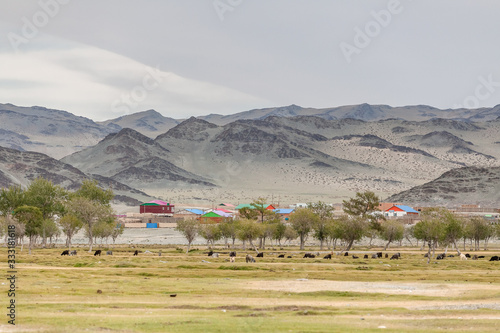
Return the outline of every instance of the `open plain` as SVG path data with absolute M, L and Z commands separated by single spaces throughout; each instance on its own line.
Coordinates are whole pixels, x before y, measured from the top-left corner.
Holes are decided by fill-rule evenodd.
M 214 250 L 221 255 L 217 258 L 208 257 L 205 246 L 197 246 L 187 255 L 184 246 L 168 245 L 116 245 L 112 255 L 106 255 L 103 246 L 103 256 L 96 256 L 79 246 L 77 256 L 60 256 L 62 249 L 35 249 L 32 256 L 18 248 L 16 255 L 16 326 L 8 325 L 6 319 L 1 323 L 0 332 L 304 332 L 497 332 L 500 328 L 500 262 L 489 262 L 489 258 L 500 253 L 498 243 L 488 250 L 469 253 L 484 255 L 483 259 L 461 261 L 457 256 L 439 260 L 432 259 L 429 264 L 419 248 L 393 248 L 383 254 L 401 252 L 402 260 L 391 260 L 387 258 L 363 259 L 363 254 L 379 252 L 380 248 L 355 248 L 358 259 L 334 254 L 331 260 L 322 258 L 328 251 L 310 247 L 305 252 L 320 253 L 316 258 L 303 258 L 305 251 L 299 251 L 297 247 L 267 247 L 262 258 L 257 258 L 257 263 L 245 263 L 246 253 L 255 256 L 255 251 L 238 249 L 235 263 L 229 263 L 229 249 L 222 246 Z M 7 249 L 1 248 L 0 255 L 6 265 Z M 3 282 L 4 296 L 8 285 Z M 139 250 L 139 256 L 133 256 L 134 250 Z M 285 258 L 278 258 L 278 254 L 285 254 Z

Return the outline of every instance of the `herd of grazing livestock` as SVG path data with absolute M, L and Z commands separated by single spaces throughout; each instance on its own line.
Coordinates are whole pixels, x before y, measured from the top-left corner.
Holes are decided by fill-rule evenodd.
M 363 255 L 363 259 L 375 259 L 384 258 L 392 260 L 397 260 L 402 259 L 401 253 L 394 253 L 389 257 L 389 253 L 375 252 L 377 253 L 365 254 Z M 460 253 L 458 257 L 461 260 L 465 260 L 469 259 L 474 260 L 484 259 L 485 255 L 473 255 Z M 318 252 L 312 253 L 308 252 L 303 255 L 303 258 L 321 258 L 322 254 Z M 337 252 L 336 256 L 352 257 L 352 259 L 359 259 L 360 257 L 354 254 L 350 254 L 347 252 Z M 446 258 L 452 258 L 456 256 L 452 254 L 441 253 L 436 256 L 436 260 L 442 260 Z M 61 256 L 77 256 L 77 250 L 64 250 L 61 254 Z M 228 253 L 230 258 L 225 260 L 232 263 L 236 262 L 236 252 L 232 251 Z M 255 263 L 256 259 L 250 254 L 245 254 L 245 263 Z M 211 250 L 207 253 L 209 257 L 215 258 L 219 258 L 220 253 L 218 253 Z M 279 253 L 276 258 L 293 258 L 293 255 L 287 255 L 284 253 Z M 323 259 L 332 259 L 334 255 L 333 251 L 323 256 Z M 500 256 L 493 255 L 488 261 L 500 261 Z M 96 250 L 93 256 L 101 256 L 102 252 L 101 250 Z M 258 252 L 256 256 L 258 258 L 264 258 L 264 252 Z M 132 256 L 138 256 L 141 251 L 135 250 Z M 106 255 L 113 255 L 113 251 L 106 251 Z M 270 253 L 267 255 L 271 256 L 276 255 L 275 253 Z M 162 255 L 161 249 L 158 253 L 159 257 Z M 428 258 L 428 252 L 423 256 Z M 149 251 L 145 251 L 150 253 Z

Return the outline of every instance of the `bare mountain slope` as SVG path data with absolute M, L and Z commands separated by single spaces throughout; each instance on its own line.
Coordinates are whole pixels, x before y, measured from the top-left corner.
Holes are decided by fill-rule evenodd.
M 35 152 L 20 151 L 8 148 L 0 147 L 0 186 L 5 187 L 12 185 L 18 185 L 25 186 L 38 177 L 43 177 L 69 190 L 76 190 L 81 184 L 84 179 L 96 179 L 103 188 L 112 188 L 116 196 L 115 200 L 128 204 L 132 204 L 136 205 L 140 201 L 148 200 L 150 198 L 145 193 L 141 192 L 108 178 L 97 175 L 88 175 L 70 165 L 52 158 L 44 154 Z
M 394 195 L 385 200 L 389 202 L 397 202 L 410 203 L 414 205 L 432 206 L 439 205 L 449 206 L 466 203 L 474 203 L 497 207 L 500 203 L 500 167 L 485 168 L 475 167 L 464 167 L 446 172 L 436 179 L 429 182 Z
M 119 133 L 111 134 L 94 146 L 61 159 L 66 163 L 73 165 L 88 173 L 102 175 L 138 188 L 169 186 L 182 186 L 188 184 L 204 186 L 214 186 L 204 178 L 188 172 L 168 161 L 173 158 L 172 152 L 161 146 L 152 139 L 132 129 L 123 129 Z
M 0 130 L 10 131 L 3 133 L 1 143 L 10 148 L 24 150 L 41 152 L 56 158 L 59 158 L 88 146 L 94 145 L 106 135 L 110 133 L 109 129 L 97 124 L 88 118 L 76 116 L 66 111 L 56 110 L 36 106 L 30 107 L 20 107 L 10 104 L 0 104 Z
M 122 129 L 127 128 L 133 129 L 146 136 L 153 138 L 165 132 L 179 124 L 179 121 L 172 118 L 165 117 L 155 110 L 149 110 L 140 112 L 101 122 L 98 122 L 98 124 L 105 126 L 112 132 L 118 132 Z

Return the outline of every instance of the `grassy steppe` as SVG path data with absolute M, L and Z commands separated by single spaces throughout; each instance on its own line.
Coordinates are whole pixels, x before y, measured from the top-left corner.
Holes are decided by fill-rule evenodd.
M 298 249 L 266 250 L 265 257 L 252 264 L 244 263 L 245 254 L 254 252 L 237 250 L 237 263 L 228 263 L 228 250 L 220 250 L 221 258 L 208 258 L 205 249 L 195 250 L 187 255 L 172 247 L 143 247 L 138 257 L 132 256 L 133 249 L 122 247 L 114 250 L 114 256 L 95 257 L 82 249 L 74 257 L 60 256 L 62 249 L 36 249 L 30 257 L 26 250 L 17 254 L 16 327 L 8 326 L 6 316 L 0 324 L 0 331 L 33 332 L 310 332 L 493 332 L 500 330 L 500 262 L 488 262 L 489 257 L 499 251 L 480 252 L 486 259 L 461 261 L 456 257 L 438 261 L 434 260 L 429 264 L 418 249 L 392 249 L 387 253 L 402 252 L 402 260 L 368 259 L 335 256 L 331 260 L 317 259 L 304 259 Z M 278 253 L 294 254 L 292 259 L 277 259 Z M 6 268 L 7 250 L 2 247 L 0 255 Z M 3 308 L 8 305 L 9 297 L 3 297 Z M 8 284 L 2 285 L 6 296 Z M 156 254 L 161 248 L 162 256 Z

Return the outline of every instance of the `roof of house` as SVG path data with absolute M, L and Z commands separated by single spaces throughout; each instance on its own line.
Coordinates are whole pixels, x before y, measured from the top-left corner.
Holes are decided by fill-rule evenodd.
M 203 215 L 204 213 L 204 211 L 199 209 L 184 209 L 187 211 L 193 213 L 197 215 Z
M 215 210 L 211 211 L 213 212 L 219 215 L 219 216 L 226 217 L 230 217 L 233 215 L 230 213 L 226 212 L 222 210 Z
M 420 213 L 411 207 L 404 205 L 395 205 L 393 206 L 386 211 L 390 211 L 394 209 L 391 208 L 395 207 L 399 208 L 399 209 L 408 213 L 418 213 L 416 214 Z
M 164 201 L 160 200 L 154 200 L 149 202 L 141 204 L 141 206 L 170 206 L 170 204 Z
M 255 208 L 255 206 L 251 204 L 241 204 L 235 207 L 237 208 L 234 209 L 238 210 L 244 208 L 256 209 Z M 269 209 L 269 207 L 273 207 L 271 208 L 274 209 L 274 206 L 271 204 L 264 204 L 263 206 L 267 208 L 265 209 Z
M 292 213 L 295 209 L 273 209 L 273 212 L 280 214 L 288 214 Z
M 233 208 L 236 206 L 228 203 L 222 203 L 218 205 L 220 206 L 224 206 L 228 207 Z
M 220 208 L 218 208 L 217 211 L 219 211 L 227 213 L 232 213 L 232 211 L 226 209 Z
M 209 212 L 208 212 L 201 216 L 204 217 L 222 217 L 222 216 L 218 214 L 213 211 Z

